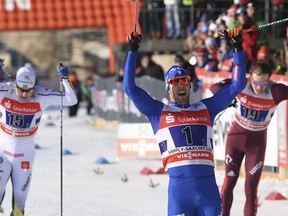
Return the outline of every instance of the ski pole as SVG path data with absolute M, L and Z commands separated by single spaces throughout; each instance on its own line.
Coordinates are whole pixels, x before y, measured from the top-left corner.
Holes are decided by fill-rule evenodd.
M 262 28 L 269 27 L 269 26 L 278 24 L 288 21 L 288 18 L 284 18 L 286 19 L 283 19 L 272 22 L 257 26 L 257 27 L 245 29 L 241 31 L 242 34 L 247 33 L 258 30 L 261 30 Z
M 261 25 L 251 28 L 241 30 L 241 34 L 243 34 L 255 31 L 260 30 L 263 28 L 264 28 L 274 25 L 279 24 L 285 22 L 287 22 L 288 20 L 288 18 L 284 18 L 284 19 L 279 20 L 268 23 Z M 217 32 L 219 36 L 224 36 L 224 30 L 218 30 Z
M 63 81 L 61 77 L 60 79 L 60 206 L 61 216 L 63 215 Z M 61 63 L 58 65 L 61 67 L 63 67 L 63 64 Z
M 135 10 L 134 25 L 134 32 L 137 32 L 137 28 L 138 18 L 138 10 L 139 0 L 135 0 Z

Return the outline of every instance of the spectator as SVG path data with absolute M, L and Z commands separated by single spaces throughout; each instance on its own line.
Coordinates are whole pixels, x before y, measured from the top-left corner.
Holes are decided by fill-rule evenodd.
M 258 26 L 265 24 L 264 20 L 260 18 L 257 12 L 256 8 L 252 2 L 251 2 L 247 4 L 247 13 L 248 17 L 250 17 L 252 21 L 253 22 Z M 257 41 L 257 46 L 258 48 L 262 46 L 263 45 L 267 47 L 269 44 L 269 37 L 267 28 L 263 28 L 262 30 L 261 28 L 260 36 L 258 40 Z
M 0 69 L 1 67 L 0 74 L 0 83 L 4 83 L 9 81 L 9 77 L 4 71 L 2 67 L 3 64 L 4 66 L 4 59 L 0 59 Z
M 243 47 L 248 59 L 247 66 L 248 68 L 250 65 L 250 63 L 252 63 L 256 61 L 257 59 L 257 53 L 258 49 L 257 46 L 257 42 L 260 36 L 260 31 L 254 31 L 247 33 L 243 34 Z M 247 12 L 245 8 L 243 7 L 239 7 L 236 12 L 238 23 L 237 28 L 243 30 L 243 29 L 247 29 L 257 27 L 257 26 L 251 19 L 247 14 Z
M 81 83 L 75 71 L 73 71 L 69 74 L 68 78 L 70 82 L 74 88 L 75 92 L 77 96 L 77 100 L 78 100 L 76 104 L 74 105 L 69 107 L 69 117 L 73 117 L 76 116 L 78 111 L 80 102 L 82 98 Z
M 273 72 L 275 72 L 276 68 L 275 64 L 272 58 L 271 57 L 270 53 L 267 47 L 263 45 L 263 47 L 262 45 L 258 51 L 257 56 L 257 60 L 263 60 L 268 62 L 271 67 Z
M 4 71 L 0 71 L 0 83 L 3 83 L 8 81 L 8 77 L 6 73 Z
M 167 38 L 170 39 L 174 38 L 177 39 L 181 38 L 181 27 L 179 15 L 179 5 L 178 0 L 164 0 L 165 9 L 166 13 L 166 18 L 167 34 Z
M 147 4 L 146 0 L 141 0 L 143 1 L 139 1 L 139 6 L 140 10 L 139 15 L 139 21 L 141 28 L 142 32 L 145 36 L 145 39 L 149 38 L 150 34 L 150 25 L 148 15 L 148 2 Z M 131 3 L 135 4 L 134 0 L 128 0 L 126 1 L 131 1 Z
M 195 1 L 195 5 L 194 8 L 200 8 L 203 10 L 197 10 L 195 11 L 196 15 L 196 19 L 200 20 L 201 23 L 203 20 L 203 18 L 205 18 L 205 22 L 208 22 L 209 20 L 213 20 L 217 18 L 218 14 L 217 15 L 217 16 L 215 15 L 216 13 L 215 9 L 214 11 L 215 1 L 207 0 L 202 0 L 200 1 Z
M 91 113 L 91 109 L 93 108 L 92 97 L 93 80 L 92 76 L 89 76 L 85 81 L 81 82 L 81 90 L 83 95 L 83 99 L 87 102 L 86 111 L 87 111 L 87 115 L 90 115 Z
M 122 82 L 123 80 L 123 68 L 120 68 L 118 74 L 116 76 L 116 82 Z
M 236 4 L 242 7 L 246 6 L 248 4 L 249 0 L 234 0 L 234 4 Z
M 141 66 L 137 68 L 136 72 L 136 76 L 139 77 L 144 75 L 152 77 L 156 79 L 158 79 L 163 81 L 164 79 L 164 71 L 162 67 L 154 62 L 149 54 L 144 54 L 141 59 L 140 65 Z
M 227 26 L 224 20 L 223 19 L 217 20 L 219 21 L 216 20 L 217 27 L 218 26 L 217 30 L 215 34 L 218 39 L 219 47 L 220 45 L 221 38 L 220 40 L 218 32 L 219 30 L 222 31 L 223 31 L 227 29 Z
M 226 41 L 227 40 L 221 40 L 220 43 L 220 48 L 219 48 L 217 57 L 218 61 L 219 62 L 218 67 L 220 71 L 231 72 L 232 72 L 233 64 L 233 53 L 232 49 L 230 49 Z
M 195 31 L 196 31 L 197 35 L 197 40 L 198 46 L 201 46 L 205 44 L 205 41 L 208 36 L 207 33 L 208 35 L 209 24 L 208 15 L 205 13 L 204 12 L 201 16 L 200 21 L 197 23 L 197 27 Z
M 236 12 L 238 8 L 237 4 L 232 4 L 227 11 L 226 16 L 224 15 L 221 19 L 225 21 L 225 25 L 229 28 L 227 29 L 233 29 L 231 28 L 237 27 L 237 25 Z
M 274 59 L 276 63 L 276 69 L 275 73 L 284 75 L 285 73 L 287 76 L 288 72 L 287 68 L 288 60 L 288 25 L 286 28 L 286 38 L 283 42 L 283 47 L 279 47 L 281 48 L 278 50 L 277 49 L 276 55 Z
M 212 36 L 208 36 L 205 40 L 205 47 L 207 50 L 209 54 L 209 58 L 212 59 L 218 60 L 217 59 L 218 45 L 216 39 Z
M 199 47 L 196 52 L 196 58 L 197 62 L 195 66 L 195 69 L 196 75 L 201 72 L 218 72 L 218 60 L 208 58 L 208 52 L 206 48 L 204 47 Z
M 196 49 L 198 45 L 197 39 L 195 34 L 191 34 L 187 36 L 186 41 L 187 48 L 189 52 L 195 52 Z
M 186 42 L 187 48 L 189 52 L 187 56 L 187 58 L 190 64 L 194 66 L 196 63 L 196 52 L 198 44 L 197 41 L 197 35 L 195 34 L 189 34 L 186 39 Z
M 181 28 L 182 36 L 186 38 L 188 35 L 186 29 L 189 26 L 193 26 L 196 24 L 193 22 L 195 19 L 195 17 L 190 17 L 194 15 L 191 12 L 191 8 L 194 3 L 194 0 L 181 0 L 180 9 L 180 20 L 182 24 Z
M 160 9 L 164 8 L 163 0 L 144 0 L 143 9 L 140 14 L 141 18 L 141 22 L 143 23 L 143 33 L 152 39 L 161 39 L 163 30 L 162 29 L 162 23 L 164 12 Z
M 272 6 L 272 19 L 273 21 L 277 20 L 281 20 L 282 19 L 287 18 L 288 13 L 287 15 L 288 1 L 286 0 L 271 0 Z M 276 37 L 285 37 L 285 28 L 280 28 L 275 25 L 273 26 L 272 27 L 272 32 L 276 34 Z

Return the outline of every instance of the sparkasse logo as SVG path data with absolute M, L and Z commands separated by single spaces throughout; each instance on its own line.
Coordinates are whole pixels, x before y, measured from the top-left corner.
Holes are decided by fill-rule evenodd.
M 172 116 L 170 112 L 166 117 L 166 123 L 171 123 L 175 122 L 175 119 L 173 115 Z

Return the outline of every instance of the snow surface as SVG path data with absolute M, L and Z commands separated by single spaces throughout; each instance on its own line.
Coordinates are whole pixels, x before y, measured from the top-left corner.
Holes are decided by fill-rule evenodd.
M 109 129 L 98 129 L 93 126 L 93 117 L 86 115 L 85 110 L 81 109 L 76 118 L 68 118 L 66 110 L 64 110 L 63 129 L 63 148 L 70 150 L 72 154 L 63 156 L 63 215 L 70 216 L 167 216 L 167 194 L 168 176 L 164 174 L 143 175 L 139 172 L 146 167 L 156 172 L 161 166 L 161 159 L 123 159 L 117 160 L 116 151 L 117 128 Z M 60 183 L 60 122 L 59 113 L 49 109 L 43 116 L 36 138 L 36 144 L 41 147 L 36 152 L 36 157 L 33 176 L 26 206 L 26 216 L 53 216 L 60 215 L 61 210 L 60 205 L 61 196 Z M 280 201 L 269 201 L 264 198 L 271 192 L 279 192 L 288 198 L 288 180 L 279 180 L 271 178 L 262 178 L 259 185 L 259 197 L 260 205 L 257 216 L 283 216 L 288 215 L 288 200 Z M 243 208 L 245 200 L 244 189 L 244 179 L 240 177 L 234 191 L 234 201 L 231 216 L 243 216 Z M 9 182 L 3 203 L 4 215 L 10 215 L 11 206 L 11 183 Z M 224 171 L 216 171 L 217 182 L 220 188 L 223 180 Z M 108 160 L 109 164 L 99 164 L 95 162 L 101 157 Z M 151 182 L 158 186 L 151 188 Z

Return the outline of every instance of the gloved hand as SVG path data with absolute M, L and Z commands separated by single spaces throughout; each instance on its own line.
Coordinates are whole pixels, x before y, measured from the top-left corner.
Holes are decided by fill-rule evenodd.
M 1 72 L 4 66 L 4 59 L 0 59 L 0 70 Z
M 236 98 L 234 98 L 228 107 L 235 107 L 235 109 L 237 105 L 237 101 Z
M 139 48 L 141 43 L 142 35 L 137 33 L 138 32 L 133 32 L 128 36 L 128 40 L 129 50 L 136 52 L 137 52 Z
M 242 44 L 243 40 L 241 33 L 241 31 L 242 30 L 234 28 L 236 29 L 226 30 L 224 30 L 224 37 L 228 45 L 232 48 L 234 52 L 239 52 L 243 50 Z
M 58 67 L 57 66 L 58 76 L 62 79 L 67 79 L 69 75 L 69 71 L 68 68 L 61 63 L 60 63 Z

